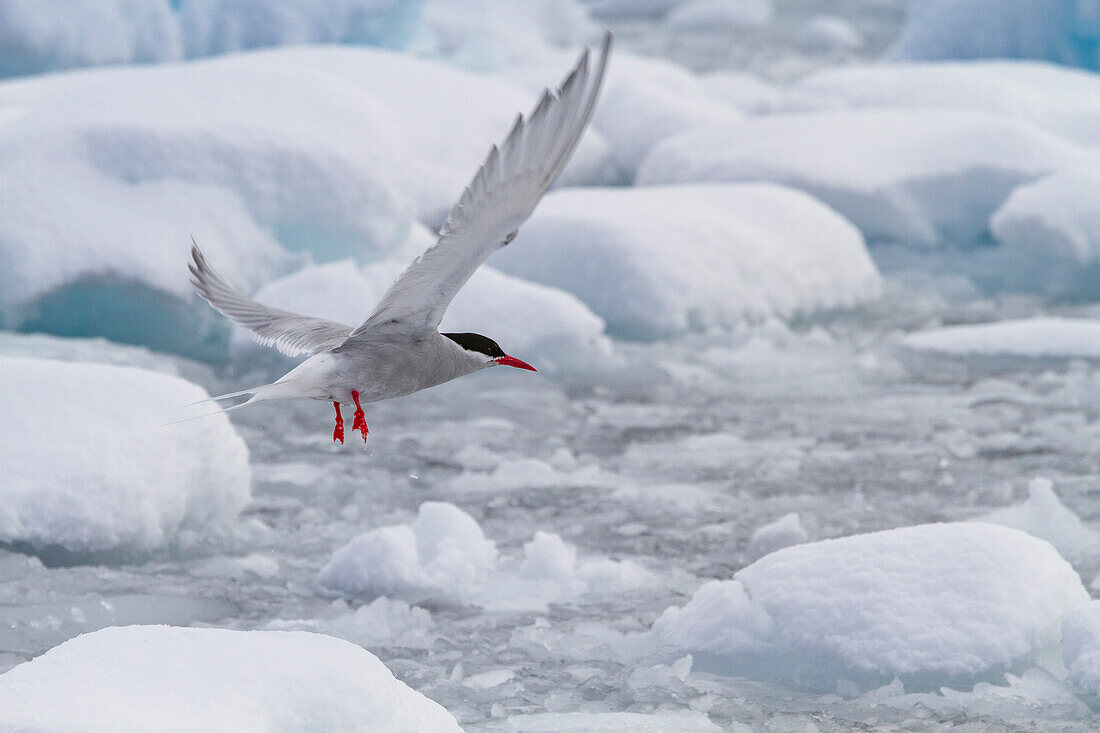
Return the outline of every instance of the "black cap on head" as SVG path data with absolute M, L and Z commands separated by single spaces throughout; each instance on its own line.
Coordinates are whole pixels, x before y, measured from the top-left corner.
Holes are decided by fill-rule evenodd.
M 479 334 L 471 333 L 443 333 L 442 335 L 450 339 L 467 351 L 477 352 L 492 358 L 498 358 L 506 356 L 505 353 L 495 341 Z

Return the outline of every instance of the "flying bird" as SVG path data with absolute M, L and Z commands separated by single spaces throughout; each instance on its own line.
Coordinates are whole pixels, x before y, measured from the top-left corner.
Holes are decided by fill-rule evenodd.
M 492 339 L 475 333 L 439 333 L 438 326 L 452 299 L 489 255 L 509 244 L 571 157 L 593 113 L 607 65 L 612 35 L 605 33 L 594 68 L 586 48 L 557 91 L 545 90 L 528 117 L 519 114 L 501 146 L 493 145 L 488 156 L 449 213 L 437 241 L 399 276 L 364 322 L 357 327 L 271 308 L 244 296 L 211 267 L 195 242 L 192 247 L 191 282 L 204 300 L 229 319 L 251 330 L 260 342 L 291 356 L 309 354 L 309 358 L 272 384 L 210 398 L 219 400 L 249 395 L 248 399 L 228 411 L 269 399 L 304 398 L 331 401 L 335 408 L 334 441 L 345 441 L 341 404 L 352 402 L 356 406 L 352 428 L 366 440 L 368 430 L 362 404 L 407 395 L 492 366 L 501 365 L 536 371 L 532 366 L 508 354 Z

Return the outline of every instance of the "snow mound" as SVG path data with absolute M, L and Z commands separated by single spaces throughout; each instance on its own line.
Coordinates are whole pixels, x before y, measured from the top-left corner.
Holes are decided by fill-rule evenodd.
M 759 527 L 753 533 L 750 539 L 749 548 L 756 556 L 761 556 L 785 547 L 806 542 L 809 536 L 802 524 L 799 514 L 795 512 L 791 512 L 772 522 Z
M 1017 256 L 1036 263 L 1029 277 L 1043 289 L 1055 295 L 1083 290 L 1091 296 L 1096 293 L 1097 268 L 1100 263 L 1100 176 L 1092 169 L 1057 172 L 1015 189 L 990 218 L 990 229 L 996 240 Z
M 443 332 L 471 332 L 485 334 L 497 341 L 508 352 L 533 363 L 539 370 L 552 373 L 577 369 L 609 359 L 613 348 L 604 333 L 604 322 L 572 294 L 517 278 L 483 265 L 460 291 L 447 311 L 440 328 Z M 335 320 L 353 327 L 361 323 L 408 262 L 388 261 L 359 269 L 351 259 L 312 267 L 268 283 L 254 295 L 257 300 L 274 307 Z M 247 362 L 273 357 L 261 356 L 272 350 L 258 344 L 247 330 L 235 326 L 231 339 L 231 352 L 235 358 Z
M 773 316 L 787 318 L 823 310 L 854 306 L 877 297 L 881 282 L 858 231 L 837 214 L 803 193 L 768 185 L 703 185 L 618 189 L 582 189 L 557 191 L 548 195 L 512 245 L 495 256 L 493 264 L 508 273 L 573 292 L 608 323 L 612 333 L 638 338 L 656 338 L 694 329 L 735 326 L 745 320 Z
M 161 626 L 112 627 L 77 637 L 0 676 L 0 727 L 32 731 L 100 731 L 180 729 L 216 731 L 297 731 L 302 729 L 337 731 L 461 731 L 456 721 L 444 708 L 398 681 L 376 657 L 356 645 L 324 635 L 302 632 L 252 631 Z
M 518 568 L 499 561 L 495 542 L 486 538 L 476 520 L 450 503 L 424 502 L 412 524 L 378 528 L 362 534 L 337 551 L 318 576 L 318 583 L 348 596 L 373 598 L 381 595 L 418 600 L 429 598 L 466 603 L 496 610 L 545 610 L 546 603 L 588 593 L 620 593 L 652 582 L 652 574 L 632 561 L 616 561 L 605 558 L 577 559 L 577 549 L 554 534 L 537 531 L 533 540 L 524 545 L 524 559 Z
M 1059 646 L 1061 615 L 1089 599 L 1076 573 L 1051 545 L 1014 529 L 979 523 L 949 523 L 902 528 L 788 547 L 763 558 L 735 574 L 733 581 L 713 581 L 700 588 L 687 606 L 667 610 L 654 624 L 654 632 L 665 644 L 695 654 L 697 667 L 734 675 L 783 679 L 814 688 L 835 690 L 840 679 L 868 688 L 900 676 L 908 689 L 958 685 L 1049 662 L 1049 654 Z
M 800 29 L 797 36 L 797 43 L 802 50 L 812 53 L 838 53 L 857 50 L 863 46 L 864 40 L 860 33 L 847 21 L 837 16 L 821 15 L 813 18 Z
M 705 90 L 715 99 L 723 102 L 748 115 L 776 112 L 784 104 L 785 94 L 783 90 L 752 74 L 733 71 L 716 71 L 702 77 L 701 81 Z
M 772 0 L 691 0 L 672 9 L 665 18 L 665 23 L 674 29 L 683 30 L 727 30 L 764 27 L 771 22 L 774 12 Z
M 1078 318 L 1036 317 L 982 324 L 948 326 L 911 333 L 902 341 L 905 346 L 912 349 L 961 356 L 1007 356 L 1064 359 L 1081 358 L 1100 359 L 1100 321 Z
M 1063 661 L 1069 672 L 1070 679 L 1077 688 L 1093 696 L 1100 696 L 1100 601 L 1093 601 L 1068 612 L 1062 621 L 1063 644 Z
M 925 59 L 1024 58 L 1048 60 L 1067 65 L 1100 69 L 1100 25 L 1093 5 L 1075 0 L 919 0 L 910 6 L 908 19 L 891 53 L 896 59 Z
M 1100 142 L 1100 81 L 1095 74 L 1036 62 L 993 61 L 858 65 L 825 69 L 810 75 L 793 89 L 798 93 L 833 99 L 839 104 L 861 108 L 968 110 L 1031 123 L 1051 133 L 1077 143 L 1092 145 Z
M 1100 536 L 1094 531 L 1085 526 L 1081 519 L 1061 502 L 1053 489 L 1053 482 L 1045 478 L 1035 478 L 1028 484 L 1028 499 L 1020 504 L 1003 508 L 982 516 L 974 520 L 1014 528 L 1051 543 L 1063 556 L 1072 559 L 1082 559 L 1100 548 Z
M 642 185 L 704 181 L 769 181 L 799 188 L 823 200 L 857 225 L 869 240 L 885 240 L 927 246 L 976 243 L 986 234 L 989 215 L 1015 187 L 1092 154 L 1027 124 L 972 112 L 933 110 L 843 110 L 835 111 L 748 118 L 735 126 L 695 131 L 673 137 L 658 144 L 641 165 L 635 182 Z
M 251 497 L 247 448 L 224 414 L 165 428 L 158 427 L 189 403 L 208 397 L 203 389 L 183 379 L 131 367 L 0 357 L 0 370 L 4 387 L 0 395 L 1 432 L 6 436 L 0 447 L 6 477 L 0 489 L 0 542 L 25 543 L 37 549 L 61 548 L 74 553 L 116 550 L 141 551 L 221 533 L 229 529 Z M 48 438 L 59 430 L 77 430 L 79 437 L 60 452 Z

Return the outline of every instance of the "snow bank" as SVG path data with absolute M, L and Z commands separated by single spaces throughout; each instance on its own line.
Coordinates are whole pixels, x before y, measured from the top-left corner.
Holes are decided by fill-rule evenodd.
M 911 333 L 903 339 L 903 344 L 910 349 L 962 356 L 968 355 L 1066 359 L 1071 358 L 1100 359 L 1100 321 L 1078 318 L 1036 317 L 982 324 L 948 326 Z
M 771 22 L 774 12 L 772 0 L 691 0 L 672 9 L 665 18 L 665 23 L 672 28 L 679 30 L 727 30 L 764 27 Z
M 1003 508 L 982 516 L 975 520 L 1014 528 L 1049 542 L 1065 557 L 1076 560 L 1081 559 L 1100 549 L 1100 535 L 1085 526 L 1081 519 L 1061 502 L 1053 489 L 1053 482 L 1045 478 L 1035 478 L 1028 484 L 1028 498 L 1023 503 Z
M 562 190 L 548 195 L 512 245 L 494 256 L 493 264 L 506 272 L 572 292 L 603 318 L 614 333 L 641 338 L 661 337 L 692 329 L 733 326 L 743 320 L 773 316 L 785 318 L 821 310 L 854 306 L 877 296 L 881 281 L 858 232 L 839 215 L 802 193 L 768 185 L 702 185 L 617 189 Z
M 784 679 L 820 689 L 835 689 L 839 679 L 874 686 L 900 676 L 908 689 L 962 685 L 1009 670 L 1043 663 L 1059 643 L 1061 614 L 1089 600 L 1077 575 L 1049 544 L 1012 529 L 976 522 L 916 526 L 793 546 L 768 555 L 735 574 L 732 581 L 713 581 L 701 587 L 687 606 L 667 610 L 654 624 L 654 632 L 665 644 L 695 654 L 698 667 L 735 675 Z
M 1100 142 L 1100 79 L 1095 74 L 1036 62 L 974 61 L 861 65 L 825 69 L 810 75 L 793 88 L 794 92 L 853 107 L 916 109 L 968 110 L 1031 123 L 1047 131 L 1075 142 L 1092 145 Z
M 251 631 L 160 626 L 111 627 L 73 639 L 0 676 L 0 726 L 9 729 L 44 731 L 80 730 L 93 731 L 181 729 L 219 731 L 297 731 L 302 729 L 337 731 L 460 731 L 457 721 L 440 706 L 399 681 L 376 657 L 354 644 L 322 635 L 303 632 Z
M 0 393 L 0 431 L 6 438 L 0 445 L 0 457 L 6 476 L 0 487 L 0 542 L 27 543 L 36 548 L 60 547 L 75 553 L 111 550 L 146 550 L 174 542 L 188 542 L 227 529 L 251 497 L 247 448 L 224 415 L 163 428 L 157 426 L 183 414 L 183 406 L 209 396 L 200 387 L 175 377 L 129 367 L 0 357 L 0 372 L 4 388 Z M 67 436 L 65 450 L 58 451 L 54 437 Z
M 312 47 L 260 52 L 189 64 L 87 71 L 0 84 L 0 202 L 0 321 L 5 327 L 70 335 L 95 335 L 214 359 L 224 356 L 224 323 L 192 294 L 185 266 L 191 231 L 226 277 L 247 293 L 293 268 L 295 259 L 285 251 L 307 252 L 320 261 L 350 256 L 379 260 L 404 242 L 415 215 L 438 224 L 493 142 L 501 140 L 517 111 L 531 106 L 532 96 L 505 81 L 481 77 L 384 51 L 335 47 Z M 607 155 L 597 141 L 580 146 L 577 171 L 601 167 L 585 155 Z
M 611 343 L 604 334 L 604 322 L 573 295 L 553 288 L 524 281 L 489 267 L 481 267 L 461 290 L 448 310 L 440 327 L 445 332 L 471 332 L 485 334 L 497 341 L 507 351 L 550 373 L 573 370 L 607 360 L 612 354 Z M 350 259 L 308 268 L 267 284 L 254 295 L 259 301 L 278 308 L 336 320 L 354 327 L 362 322 L 409 262 L 393 260 L 359 269 Z M 250 332 L 235 326 L 231 342 L 231 351 L 238 360 L 253 361 L 268 349 L 256 343 Z
M 720 127 L 683 134 L 659 143 L 640 166 L 636 182 L 643 185 L 705 181 L 771 181 L 802 189 L 821 199 L 855 223 L 869 240 L 881 239 L 927 246 L 973 243 L 985 234 L 989 216 L 1015 186 L 1089 156 L 1084 150 L 1024 123 L 971 112 L 935 110 L 847 110 L 750 118 L 733 127 Z
M 378 528 L 362 534 L 337 551 L 318 576 L 318 583 L 348 596 L 372 598 L 383 595 L 418 600 L 428 598 L 466 603 L 490 609 L 545 610 L 547 602 L 588 593 L 618 593 L 650 583 L 653 575 L 634 562 L 595 558 L 578 561 L 576 548 L 563 541 L 558 535 L 538 531 L 524 547 L 524 560 L 518 568 L 498 561 L 496 543 L 486 538 L 476 520 L 450 503 L 424 502 L 412 524 Z
M 1100 696 L 1100 601 L 1092 601 L 1066 614 L 1062 621 L 1063 644 L 1063 661 L 1069 672 L 1070 679 L 1077 688 L 1093 696 Z
M 894 58 L 905 59 L 1034 58 L 1093 69 L 1100 68 L 1100 21 L 1092 4 L 1075 0 L 921 0 L 910 5 L 909 17 L 891 53 Z
M 1090 169 L 1057 172 L 1016 188 L 990 218 L 990 230 L 997 241 L 1018 255 L 1039 262 L 1041 267 L 1031 275 L 1055 293 L 1081 287 L 1095 291 L 1095 268 L 1100 262 L 1100 175 Z

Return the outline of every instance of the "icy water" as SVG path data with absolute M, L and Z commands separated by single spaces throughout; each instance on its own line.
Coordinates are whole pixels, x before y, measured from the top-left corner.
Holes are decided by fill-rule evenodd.
M 1100 514 L 1097 487 L 1100 398 L 1094 366 L 1087 363 L 954 359 L 916 355 L 898 344 L 902 328 L 1036 310 L 1038 304 L 1020 299 L 955 304 L 892 286 L 880 306 L 790 328 L 778 325 L 651 345 L 619 345 L 620 362 L 598 377 L 557 381 L 500 369 L 368 409 L 370 441 L 332 445 L 329 405 L 313 402 L 265 404 L 233 415 L 252 453 L 254 497 L 238 537 L 226 545 L 195 544 L 155 559 L 98 558 L 99 564 L 65 565 L 74 558 L 44 556 L 51 568 L 17 554 L 0 554 L 0 668 L 10 667 L 82 631 L 114 623 L 190 623 L 238 628 L 312 628 L 353 640 L 374 652 L 400 678 L 444 705 L 472 730 L 496 730 L 507 716 L 541 712 L 697 710 L 724 727 L 739 721 L 765 730 L 928 729 L 1090 730 L 1100 723 L 1081 702 L 1036 672 L 1010 689 L 906 695 L 894 686 L 861 695 L 845 689 L 823 693 L 690 672 L 691 661 L 655 655 L 643 635 L 665 607 L 683 605 L 703 580 L 728 577 L 755 558 L 747 544 L 754 528 L 796 510 L 813 539 L 939 520 L 968 518 L 1020 500 L 1031 477 L 1050 477 L 1064 502 L 1089 522 Z M 427 499 L 452 502 L 473 516 L 501 550 L 504 568 L 517 566 L 536 529 L 555 532 L 579 548 L 580 558 L 632 559 L 653 574 L 641 588 L 558 600 L 470 598 L 345 601 L 316 583 L 317 572 L 346 541 L 372 527 L 408 522 Z M 218 379 L 204 368 L 182 367 L 213 391 L 255 378 Z M 1076 567 L 1087 584 L 1099 570 L 1094 562 Z

